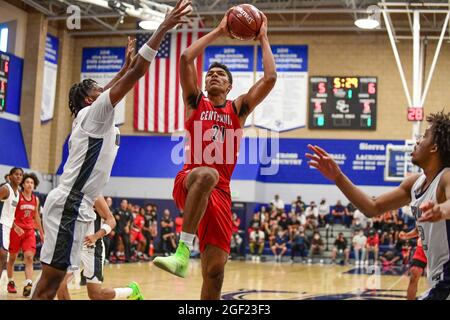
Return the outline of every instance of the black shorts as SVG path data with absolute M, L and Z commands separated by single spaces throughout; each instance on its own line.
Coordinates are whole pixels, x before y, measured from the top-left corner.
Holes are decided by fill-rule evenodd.
M 426 268 L 427 264 L 426 262 L 416 259 L 412 259 L 411 264 L 410 266 L 413 267 L 413 266 L 418 267 L 424 269 Z

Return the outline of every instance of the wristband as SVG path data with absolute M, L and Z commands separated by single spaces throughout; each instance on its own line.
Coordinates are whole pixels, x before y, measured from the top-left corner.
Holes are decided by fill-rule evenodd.
M 155 50 L 151 48 L 146 44 L 145 44 L 139 49 L 138 53 L 146 60 L 150 62 L 152 62 L 156 55 L 158 51 Z
M 112 230 L 110 226 L 108 224 L 104 223 L 103 225 L 102 223 L 101 229 L 105 230 L 106 234 L 104 235 L 108 235 L 111 231 Z

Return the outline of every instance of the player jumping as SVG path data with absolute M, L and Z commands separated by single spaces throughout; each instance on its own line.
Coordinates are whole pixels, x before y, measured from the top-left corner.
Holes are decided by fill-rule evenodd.
M 263 101 L 273 88 L 277 78 L 275 62 L 267 35 L 267 18 L 262 14 L 263 22 L 258 37 L 262 49 L 264 76 L 251 87 L 249 91 L 233 101 L 226 99 L 233 85 L 232 75 L 226 65 L 213 63 L 206 74 L 205 87 L 208 96 L 204 96 L 197 83 L 197 70 L 194 62 L 207 46 L 220 37 L 229 35 L 227 29 L 227 14 L 215 29 L 195 42 L 183 52 L 180 62 L 180 76 L 184 102 L 187 107 L 185 127 L 188 132 L 186 147 L 187 155 L 185 165 L 175 178 L 173 196 L 178 208 L 184 212 L 184 219 L 179 244 L 175 255 L 168 257 L 159 257 L 154 260 L 155 265 L 180 277 L 186 277 L 195 234 L 198 232 L 201 256 L 203 282 L 200 299 L 219 299 L 224 277 L 224 270 L 230 250 L 230 242 L 232 234 L 232 223 L 230 181 L 236 162 L 242 130 L 246 119 L 256 107 Z

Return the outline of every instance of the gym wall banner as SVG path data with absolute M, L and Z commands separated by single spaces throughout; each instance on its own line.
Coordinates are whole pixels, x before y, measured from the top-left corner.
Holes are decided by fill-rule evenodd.
M 53 118 L 54 112 L 55 99 L 57 80 L 58 58 L 59 39 L 49 34 L 47 34 L 45 50 L 45 56 L 43 76 L 43 84 L 41 102 L 41 122 L 45 122 L 50 120 Z
M 104 86 L 111 81 L 124 64 L 125 58 L 125 47 L 96 47 L 94 48 L 83 48 L 82 58 L 81 79 L 82 80 L 89 78 L 98 82 L 100 86 Z M 115 106 L 115 124 L 119 125 L 125 123 L 125 104 L 126 98 L 124 98 Z
M 238 161 L 231 180 L 240 180 L 257 181 L 263 183 L 329 185 L 333 183 L 322 176 L 318 171 L 308 165 L 305 153 L 311 151 L 307 148 L 308 144 L 316 144 L 324 148 L 332 155 L 343 171 L 356 185 L 377 186 L 398 186 L 398 182 L 385 181 L 384 174 L 386 159 L 386 149 L 388 144 L 399 145 L 404 145 L 404 140 L 351 140 L 329 139 L 280 139 L 276 141 L 258 138 L 243 138 L 241 144 Z M 174 141 L 168 136 L 121 136 L 121 146 L 112 170 L 112 176 L 119 177 L 148 178 L 159 178 L 174 179 L 183 164 L 173 162 L 173 153 L 180 141 Z M 404 157 L 392 157 L 390 165 L 399 167 L 403 167 Z M 68 145 L 66 141 L 63 151 L 63 160 L 58 171 L 60 175 L 68 155 Z M 150 158 L 153 164 L 148 165 Z M 158 155 L 155 157 L 155 149 Z
M 271 93 L 268 96 L 254 111 L 254 125 L 260 127 L 279 132 L 304 127 L 306 124 L 308 84 L 308 47 L 305 45 L 277 45 L 271 47 L 275 58 L 277 69 L 277 82 Z M 260 79 L 264 73 L 262 62 L 262 54 L 261 47 L 258 47 L 257 60 L 257 70 L 256 79 Z
M 203 78 L 203 87 L 205 78 L 205 77 L 209 67 L 213 62 L 218 62 L 226 65 L 229 69 L 233 76 L 233 82 L 232 89 L 228 95 L 228 100 L 233 100 L 248 91 L 254 83 L 254 54 L 255 46 L 210 46 L 205 49 L 204 59 Z M 252 124 L 251 117 L 248 117 L 245 126 L 248 126 Z

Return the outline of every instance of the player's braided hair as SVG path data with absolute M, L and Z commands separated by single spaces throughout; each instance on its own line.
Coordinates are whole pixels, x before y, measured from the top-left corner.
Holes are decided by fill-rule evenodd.
M 36 189 L 38 186 L 40 182 L 36 175 L 33 173 L 24 173 L 22 181 L 21 186 L 23 189 L 25 180 L 29 178 L 33 180 L 34 182 L 34 188 Z
M 86 106 L 85 98 L 88 96 L 88 91 L 93 88 L 95 84 L 97 84 L 95 80 L 90 79 L 86 79 L 81 82 L 73 85 L 70 90 L 69 95 L 69 108 L 73 116 L 77 116 L 78 112 Z
M 226 73 L 229 81 L 232 86 L 233 80 L 233 78 L 231 73 L 228 67 L 225 65 L 218 62 L 213 62 L 209 67 L 208 71 L 212 69 L 213 68 L 219 68 L 223 69 Z
M 450 164 L 450 113 L 444 113 L 444 111 L 439 111 L 441 112 L 434 113 L 427 116 L 427 120 L 432 126 L 431 128 L 434 142 L 438 147 L 439 153 L 444 166 L 449 168 Z

